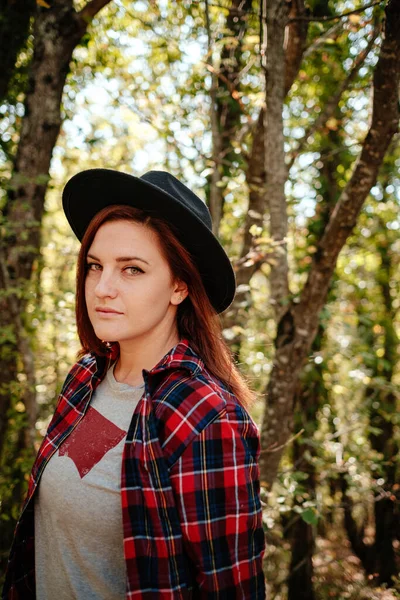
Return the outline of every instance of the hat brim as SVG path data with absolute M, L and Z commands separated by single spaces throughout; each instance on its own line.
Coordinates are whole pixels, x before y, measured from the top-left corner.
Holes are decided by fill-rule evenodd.
M 64 189 L 62 199 L 63 208 L 67 219 L 75 235 L 81 241 L 92 218 L 101 210 L 107 206 L 117 204 L 132 206 L 150 212 L 155 211 L 168 222 L 174 225 L 179 234 L 179 239 L 191 255 L 201 275 L 208 296 L 217 313 L 220 313 L 227 309 L 232 302 L 235 294 L 236 285 L 234 272 L 229 259 L 222 246 L 209 228 L 194 214 L 168 193 L 154 184 L 132 175 L 109 169 L 90 169 L 79 173 L 70 179 Z

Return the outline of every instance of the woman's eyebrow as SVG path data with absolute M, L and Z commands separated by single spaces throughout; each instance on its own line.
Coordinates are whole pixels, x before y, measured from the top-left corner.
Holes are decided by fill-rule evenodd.
M 122 256 L 124 257 L 119 257 L 115 258 L 116 262 L 126 262 L 134 260 L 140 261 L 145 263 L 149 265 L 149 264 L 145 259 L 135 256 L 131 257 L 127 256 Z M 91 254 L 87 254 L 87 257 L 100 262 L 100 259 Z

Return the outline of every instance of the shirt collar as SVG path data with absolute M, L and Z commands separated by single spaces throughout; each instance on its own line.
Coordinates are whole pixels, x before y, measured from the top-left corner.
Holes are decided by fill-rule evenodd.
M 194 351 L 191 347 L 188 339 L 184 338 L 176 345 L 150 370 L 143 370 L 143 374 L 146 378 L 150 378 L 167 370 L 174 369 L 187 369 L 191 374 L 196 374 L 204 368 L 204 364 L 202 360 Z M 118 342 L 113 342 L 109 344 L 107 357 L 101 357 L 93 353 L 97 366 L 97 371 L 101 373 L 100 379 L 109 367 L 119 356 L 119 346 Z

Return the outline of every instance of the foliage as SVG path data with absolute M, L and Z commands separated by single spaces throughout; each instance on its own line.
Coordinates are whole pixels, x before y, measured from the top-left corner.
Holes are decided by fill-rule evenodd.
M 76 333 L 74 309 L 75 261 L 79 246 L 62 215 L 60 194 L 67 177 L 84 168 L 104 166 L 137 173 L 156 168 L 169 170 L 190 183 L 205 200 L 213 166 L 210 115 L 210 64 L 204 2 L 155 2 L 115 0 L 93 23 L 90 32 L 75 51 L 62 102 L 64 124 L 53 155 L 42 233 L 42 247 L 27 294 L 28 301 L 23 320 L 34 350 L 38 409 L 37 444 L 45 432 L 60 387 L 79 347 Z M 299 470 L 291 457 L 292 443 L 284 456 L 278 481 L 272 493 L 263 489 L 264 521 L 268 545 L 265 566 L 271 598 L 285 599 L 291 548 L 284 535 L 290 518 L 300 518 L 318 534 L 314 561 L 317 598 L 368 598 L 367 578 L 351 549 L 343 524 L 343 502 L 339 482 L 345 472 L 356 523 L 365 525 L 366 539 L 374 540 L 374 503 L 385 485 L 388 458 L 373 447 L 372 438 L 379 433 L 374 411 L 393 424 L 393 440 L 400 445 L 399 397 L 400 373 L 398 351 L 387 357 L 384 331 L 391 331 L 394 348 L 400 335 L 399 201 L 399 143 L 390 149 L 378 181 L 360 215 L 357 228 L 340 256 L 330 298 L 321 317 L 325 330 L 320 350 L 309 356 L 302 378 L 302 386 L 320 385 L 320 403 L 315 418 L 296 439 L 303 447 L 306 459 L 317 473 L 317 496 L 309 495 L 307 469 Z M 370 112 L 371 77 L 379 49 L 379 39 L 344 93 L 333 116 L 306 140 L 290 171 L 286 189 L 289 215 L 290 284 L 297 296 L 304 284 L 317 242 L 329 215 L 325 204 L 330 200 L 330 210 L 348 180 L 366 130 Z M 350 72 L 359 53 L 366 47 L 383 7 L 378 7 L 342 20 L 339 24 L 311 22 L 306 45 L 316 48 L 307 54 L 284 106 L 286 151 L 293 158 L 309 127 Z M 259 30 L 256 5 L 242 44 L 243 70 L 240 81 L 241 123 L 232 142 L 233 152 L 222 181 L 225 204 L 220 236 L 233 260 L 239 256 L 248 200 L 245 173 L 254 127 L 263 99 Z M 237 322 L 232 331 L 225 331 L 227 339 L 242 332 L 239 365 L 260 398 L 253 407 L 253 417 L 260 425 L 264 408 L 264 391 L 271 372 L 276 328 L 268 280 L 270 266 L 266 262 L 250 281 L 251 305 L 246 306 L 246 322 Z M 8 418 L 10 431 L 0 472 L 0 495 L 2 506 L 12 504 L 10 512 L 1 512 L 0 521 L 16 520 L 33 453 L 18 454 L 18 437 L 26 417 L 19 401 L 19 380 L 11 391 L 13 402 Z M 10 174 L 23 118 L 23 96 L 32 48 L 31 36 L 18 58 L 10 95 L 0 108 L 4 118 L 1 127 L 0 174 L 4 179 Z M 218 70 L 223 50 L 236 42 L 225 34 L 226 10 L 210 5 L 212 63 Z M 382 294 L 380 248 L 388 248 L 393 262 L 389 285 L 393 308 L 388 329 Z M 366 393 L 369 388 L 382 399 L 390 390 L 397 399 L 396 410 Z M 360 5 L 354 2 L 331 2 L 334 13 Z M 258 235 L 268 245 L 268 213 Z M 390 490 L 399 515 L 400 490 L 397 484 Z M 12 327 L 1 332 L 2 343 L 13 338 Z M 319 2 L 307 3 L 318 14 Z M 399 472 L 397 456 L 389 458 Z M 399 540 L 395 544 L 398 560 Z

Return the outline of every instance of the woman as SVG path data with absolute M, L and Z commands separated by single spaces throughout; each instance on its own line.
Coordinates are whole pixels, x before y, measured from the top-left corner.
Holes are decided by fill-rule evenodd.
M 67 183 L 63 195 L 63 209 L 74 232 L 82 243 L 77 264 L 76 321 L 82 348 L 63 385 L 54 414 L 32 470 L 27 497 L 17 525 L 2 598 L 52 600 L 72 599 L 95 600 L 209 598 L 265 598 L 262 562 L 264 547 L 258 475 L 259 435 L 245 407 L 253 397 L 233 363 L 222 337 L 218 314 L 228 307 L 234 298 L 235 280 L 230 261 L 212 231 L 210 214 L 204 203 L 170 173 L 152 171 L 139 178 L 112 170 L 96 169 L 78 173 Z

